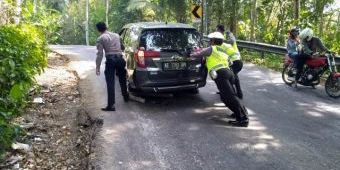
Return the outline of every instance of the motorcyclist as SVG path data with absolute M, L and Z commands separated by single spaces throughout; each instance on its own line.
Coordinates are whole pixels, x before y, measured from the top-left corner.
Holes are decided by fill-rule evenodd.
M 320 52 L 330 52 L 329 50 L 318 37 L 314 36 L 313 31 L 313 30 L 309 28 L 306 28 L 300 32 L 299 35 L 299 36 L 301 43 L 299 46 L 299 57 L 302 58 L 301 62 L 298 62 L 297 65 L 297 72 L 295 78 L 296 81 L 294 82 L 293 87 L 297 87 L 297 80 L 299 80 L 305 61 L 305 59 L 309 57 L 313 58 L 318 57 Z
M 308 55 L 312 57 L 316 57 L 318 56 L 320 52 L 330 52 L 330 51 L 323 43 L 320 38 L 317 37 L 313 35 L 313 30 L 309 28 L 306 28 L 300 32 L 299 36 L 301 40 L 302 48 L 302 53 Z

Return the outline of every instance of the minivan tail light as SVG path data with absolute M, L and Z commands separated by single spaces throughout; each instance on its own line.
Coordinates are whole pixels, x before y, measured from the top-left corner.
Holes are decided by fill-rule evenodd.
M 135 54 L 135 59 L 138 67 L 140 67 L 145 68 L 146 66 L 145 62 L 146 58 L 156 58 L 160 57 L 160 52 L 156 51 L 150 51 L 138 50 Z

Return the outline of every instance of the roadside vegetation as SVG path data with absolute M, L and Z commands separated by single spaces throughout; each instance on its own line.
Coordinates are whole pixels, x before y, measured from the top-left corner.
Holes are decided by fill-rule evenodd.
M 47 63 L 47 53 L 46 42 L 38 28 L 31 25 L 24 24 L 15 26 L 14 25 L 4 26 L 0 27 L 0 66 L 1 70 L 0 75 L 0 120 L 0 154 L 10 147 L 15 137 L 16 137 L 22 132 L 19 127 L 10 123 L 13 118 L 19 116 L 23 108 L 28 104 L 27 100 L 28 98 L 27 94 L 35 84 L 34 75 L 38 74 L 42 72 Z
M 241 52 L 243 61 L 250 62 L 259 66 L 261 66 L 277 71 L 282 71 L 283 67 L 283 62 L 284 58 L 282 55 L 265 53 L 264 59 L 260 57 L 260 53 L 258 52 L 243 50 Z

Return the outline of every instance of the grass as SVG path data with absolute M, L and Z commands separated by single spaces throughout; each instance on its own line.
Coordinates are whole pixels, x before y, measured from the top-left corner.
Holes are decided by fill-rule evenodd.
M 265 53 L 264 58 L 261 58 L 261 53 L 252 51 L 242 50 L 244 51 L 241 51 L 242 60 L 248 62 L 250 62 L 256 65 L 261 66 L 277 71 L 282 71 L 283 67 L 284 56 L 282 55 L 277 54 Z

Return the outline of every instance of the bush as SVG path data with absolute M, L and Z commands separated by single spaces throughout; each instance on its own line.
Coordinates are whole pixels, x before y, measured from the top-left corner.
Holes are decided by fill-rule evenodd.
M 18 26 L 4 26 L 0 27 L 0 102 L 0 154 L 10 147 L 11 143 L 20 132 L 19 128 L 11 124 L 10 125 L 11 119 L 20 115 L 20 110 L 24 108 L 27 103 L 27 98 L 28 90 L 35 84 L 34 76 L 37 74 L 42 72 L 44 67 L 47 65 L 47 44 L 42 32 L 36 27 L 29 25 L 20 25 Z
M 243 50 L 241 51 L 242 57 L 242 59 L 245 61 L 253 63 L 257 65 L 272 69 L 278 71 L 282 71 L 283 67 L 283 64 L 284 56 L 282 55 L 266 53 L 263 59 L 260 58 L 260 53 L 258 52 Z

